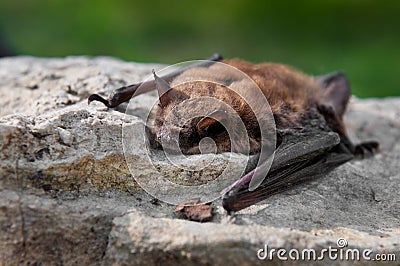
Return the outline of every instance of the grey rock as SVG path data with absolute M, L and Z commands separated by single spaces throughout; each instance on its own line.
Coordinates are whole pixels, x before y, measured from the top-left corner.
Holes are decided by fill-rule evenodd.
M 244 156 L 228 154 L 191 156 L 188 160 L 177 159 L 183 163 L 183 172 L 165 161 L 161 154 L 155 153 L 150 163 L 145 152 L 144 123 L 149 109 L 157 97 L 153 92 L 133 99 L 127 108 L 128 115 L 114 110 L 110 110 L 95 102 L 88 106 L 87 97 L 92 93 L 112 94 L 113 89 L 148 78 L 152 69 L 159 69 L 163 65 L 130 63 L 107 57 L 73 57 L 48 59 L 28 57 L 0 58 L 0 96 L 2 100 L 0 118 L 0 265 L 91 265 L 194 264 L 266 264 L 257 258 L 257 251 L 267 244 L 269 248 L 299 249 L 312 248 L 318 251 L 329 246 L 337 248 L 336 239 L 345 238 L 348 242 L 348 248 L 373 249 L 373 254 L 394 253 L 400 259 L 400 128 L 400 98 L 361 100 L 353 97 L 345 119 L 353 141 L 378 140 L 381 145 L 381 152 L 372 158 L 347 163 L 324 177 L 277 195 L 237 213 L 233 218 L 225 215 L 219 200 L 214 201 L 215 215 L 211 223 L 197 223 L 179 219 L 173 212 L 173 205 L 156 200 L 142 189 L 135 180 L 150 180 L 149 184 L 155 188 L 167 179 L 183 182 L 203 182 L 218 174 L 231 162 L 230 172 L 239 174 L 246 163 Z M 128 140 L 134 139 L 139 141 L 123 143 L 123 131 Z M 195 167 L 203 168 L 200 174 L 190 170 Z M 269 263 L 279 265 L 283 262 L 276 258 Z M 355 261 L 337 260 L 341 264 L 351 264 Z M 313 262 L 317 264 L 331 263 L 326 256 L 325 261 Z M 294 264 L 307 264 L 307 261 L 295 261 Z M 179 191 L 170 198 L 187 199 L 178 197 Z M 124 155 L 123 146 L 131 148 Z M 362 259 L 356 263 L 365 264 L 369 262 Z M 233 181 L 227 177 L 226 182 Z

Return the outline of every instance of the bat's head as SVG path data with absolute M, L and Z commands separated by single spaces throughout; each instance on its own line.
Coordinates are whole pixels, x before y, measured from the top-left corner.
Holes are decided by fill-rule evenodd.
M 232 151 L 244 153 L 254 153 L 260 148 L 256 138 L 260 138 L 260 132 L 256 118 L 240 97 L 223 85 L 215 83 L 203 81 L 196 81 L 183 83 L 174 87 L 170 87 L 168 83 L 154 73 L 156 83 L 156 87 L 159 95 L 159 102 L 149 119 L 150 133 L 150 141 L 154 142 L 164 149 L 175 152 L 186 154 L 211 153 L 219 153 L 228 151 Z

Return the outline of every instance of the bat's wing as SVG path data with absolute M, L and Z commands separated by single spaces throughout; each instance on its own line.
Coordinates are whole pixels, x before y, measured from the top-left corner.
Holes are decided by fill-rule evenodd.
M 350 160 L 355 156 L 340 142 L 340 137 L 336 132 L 312 131 L 307 133 L 295 133 L 284 136 L 281 144 L 275 152 L 274 160 L 270 170 L 263 182 L 253 191 L 249 190 L 250 181 L 258 167 L 244 176 L 230 187 L 228 188 L 223 196 L 223 206 L 228 212 L 237 211 L 247 207 L 265 199 L 274 194 L 285 190 L 303 181 L 308 180 L 319 175 L 324 174 L 338 166 Z
M 341 72 L 337 72 L 328 75 L 317 77 L 316 80 L 320 85 L 323 91 L 323 97 L 317 105 L 317 110 L 310 108 L 310 119 L 303 121 L 308 129 L 304 132 L 289 129 L 282 137 L 282 141 L 275 153 L 275 157 L 271 169 L 261 184 L 254 190 L 249 190 L 250 180 L 262 169 L 262 165 L 250 172 L 224 191 L 223 200 L 223 207 L 229 211 L 237 211 L 263 200 L 274 194 L 287 189 L 306 180 L 325 174 L 340 165 L 354 158 L 354 156 L 363 157 L 376 151 L 379 146 L 377 142 L 368 142 L 354 145 L 347 136 L 342 118 L 351 94 L 349 82 L 345 74 Z
M 125 102 L 129 101 L 132 97 L 144 93 L 154 90 L 156 87 L 154 79 L 150 81 L 144 82 L 131 85 L 117 89 L 113 97 L 109 99 L 105 99 L 97 94 L 93 94 L 89 96 L 88 100 L 88 104 L 93 101 L 100 101 L 105 105 L 110 108 L 114 108 Z M 174 78 L 190 68 L 199 67 L 208 67 L 214 63 L 222 60 L 223 59 L 222 55 L 216 53 L 209 57 L 205 59 L 182 68 L 167 75 L 162 77 L 162 79 L 168 82 L 172 81 Z

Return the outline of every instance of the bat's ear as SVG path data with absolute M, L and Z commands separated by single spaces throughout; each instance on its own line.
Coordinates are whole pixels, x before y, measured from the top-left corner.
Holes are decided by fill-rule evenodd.
M 152 70 L 153 74 L 154 75 L 156 88 L 158 92 L 159 97 L 160 105 L 162 108 L 168 105 L 172 100 L 177 98 L 181 96 L 181 94 L 184 94 L 178 91 L 173 89 L 169 86 L 168 82 L 163 79 L 162 78 L 157 76 L 154 70 L 153 71 Z
M 152 70 L 155 80 L 156 88 L 158 92 L 159 98 L 160 103 L 161 107 L 165 107 L 170 101 L 171 100 L 168 94 L 168 93 L 171 89 L 171 88 L 167 82 L 163 79 L 157 76 L 154 70 L 154 69 Z
M 329 104 L 333 106 L 339 117 L 342 117 L 344 113 L 351 94 L 350 84 L 348 78 L 344 72 L 335 72 L 329 74 L 315 77 L 316 82 L 318 83 L 323 90 L 324 100 L 323 104 Z
M 229 116 L 227 112 L 223 110 L 216 110 L 200 120 L 197 124 L 196 126 L 199 132 L 200 131 L 206 131 L 210 126 L 215 124 L 219 122 L 220 123 L 225 126 L 228 121 L 229 123 Z

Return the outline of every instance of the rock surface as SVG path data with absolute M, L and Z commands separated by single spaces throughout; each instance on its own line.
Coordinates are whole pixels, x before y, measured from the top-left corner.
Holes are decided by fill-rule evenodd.
M 125 161 L 121 137 L 124 126 L 142 126 L 148 106 L 154 102 L 155 95 L 151 93 L 132 100 L 129 109 L 133 117 L 114 110 L 108 110 L 98 103 L 87 104 L 87 96 L 92 93 L 110 94 L 115 88 L 140 81 L 148 76 L 153 68 L 160 69 L 160 65 L 129 63 L 106 57 L 91 58 L 79 57 L 44 59 L 28 57 L 17 57 L 0 59 L 0 96 L 2 100 L 0 118 L 0 265 L 118 265 L 165 264 L 211 264 L 222 265 L 229 262 L 235 265 L 266 264 L 257 258 L 257 251 L 267 244 L 269 248 L 303 249 L 308 248 L 320 250 L 329 246 L 337 248 L 337 238 L 346 238 L 349 248 L 372 249 L 374 254 L 393 253 L 400 259 L 400 176 L 400 98 L 358 100 L 353 98 L 345 119 L 352 139 L 356 141 L 376 139 L 381 143 L 381 152 L 373 158 L 349 162 L 322 178 L 278 195 L 238 213 L 231 220 L 225 216 L 219 199 L 214 202 L 216 214 L 211 223 L 197 223 L 178 219 L 173 212 L 174 206 L 158 201 L 141 189 L 132 177 Z M 229 155 L 223 154 L 213 158 L 203 155 L 193 156 L 186 166 L 210 164 L 198 178 L 214 175 L 216 170 L 226 165 Z M 137 169 L 131 169 L 134 175 L 156 180 L 160 173 L 149 168 L 141 156 L 133 158 Z M 166 175 L 177 175 L 171 167 L 162 163 L 158 168 L 163 169 Z M 183 179 L 193 176 L 190 170 L 178 174 Z M 238 165 L 243 163 L 243 157 L 232 158 Z M 276 255 L 272 263 L 281 264 Z M 308 261 L 296 261 L 300 265 Z M 369 262 L 361 259 L 360 264 Z

